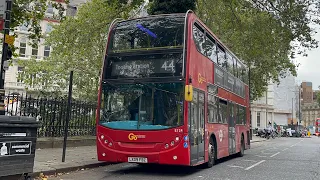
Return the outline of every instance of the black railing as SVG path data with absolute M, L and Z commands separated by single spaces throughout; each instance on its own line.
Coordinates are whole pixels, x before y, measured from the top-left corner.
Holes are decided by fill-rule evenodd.
M 34 117 L 40 122 L 40 126 L 38 129 L 38 137 L 62 137 L 64 134 L 64 128 L 66 119 L 67 109 L 67 97 L 51 98 L 53 97 L 34 97 L 26 95 L 11 95 L 5 95 L 5 110 L 7 116 L 25 116 Z M 72 99 L 71 114 L 68 129 L 68 136 L 78 136 L 95 135 L 95 130 L 96 102 L 91 102 L 76 100 Z

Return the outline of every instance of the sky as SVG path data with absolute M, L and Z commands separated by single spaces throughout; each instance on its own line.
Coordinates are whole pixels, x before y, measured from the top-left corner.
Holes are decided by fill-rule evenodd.
M 301 64 L 300 65 L 297 72 L 296 83 L 299 84 L 303 81 L 307 81 L 312 82 L 312 85 L 314 90 L 318 90 L 320 85 L 320 37 L 320 26 L 317 26 L 316 29 L 318 33 L 314 35 L 314 38 L 319 41 L 319 47 L 310 51 L 307 52 L 308 56 L 306 57 L 297 57 L 297 62 Z

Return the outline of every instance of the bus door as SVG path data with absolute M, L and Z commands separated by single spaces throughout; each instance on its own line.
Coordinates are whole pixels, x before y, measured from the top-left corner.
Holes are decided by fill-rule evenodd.
M 236 141 L 235 124 L 235 108 L 234 104 L 230 101 L 228 103 L 228 135 L 229 142 L 228 140 L 229 148 L 229 154 L 235 154 L 236 152 Z
M 200 162 L 204 162 L 205 146 L 204 138 L 205 136 L 205 131 L 204 127 L 205 121 L 205 97 L 204 93 L 205 92 L 194 89 L 193 96 L 193 100 L 189 105 L 189 131 L 190 145 L 190 149 L 191 165 L 194 165 Z

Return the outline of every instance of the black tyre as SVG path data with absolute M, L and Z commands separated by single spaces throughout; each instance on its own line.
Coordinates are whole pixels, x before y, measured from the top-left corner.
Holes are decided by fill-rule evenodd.
M 208 155 L 209 159 L 207 163 L 206 164 L 208 168 L 210 168 L 215 164 L 216 160 L 216 149 L 215 145 L 216 146 L 213 140 L 214 139 L 210 139 L 208 150 Z
M 241 142 L 241 146 L 239 154 L 238 152 L 239 157 L 243 157 L 244 156 L 245 144 L 243 136 L 242 135 Z

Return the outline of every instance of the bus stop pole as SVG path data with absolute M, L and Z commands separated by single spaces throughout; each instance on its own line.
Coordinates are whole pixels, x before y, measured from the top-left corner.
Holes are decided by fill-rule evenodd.
M 71 107 L 72 93 L 73 77 L 73 71 L 70 72 L 69 87 L 68 98 L 67 111 L 65 124 L 64 131 L 64 138 L 63 147 L 62 162 L 65 162 L 66 151 L 66 147 L 68 132 L 68 125 L 70 120 L 71 112 Z

